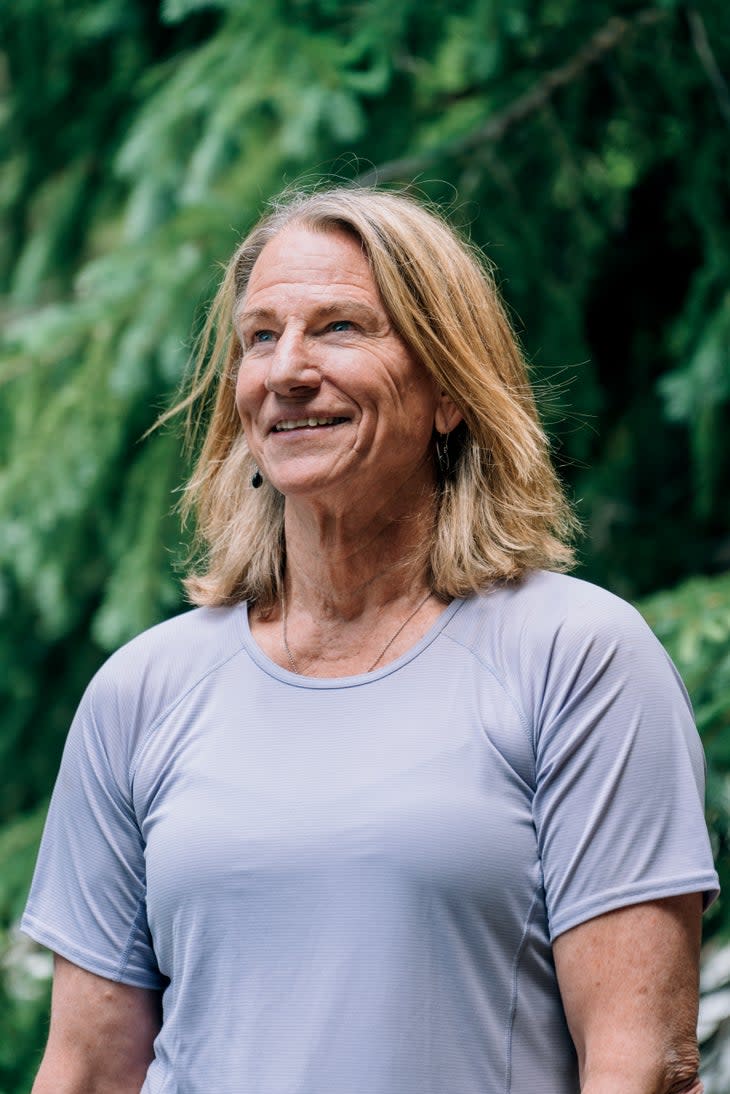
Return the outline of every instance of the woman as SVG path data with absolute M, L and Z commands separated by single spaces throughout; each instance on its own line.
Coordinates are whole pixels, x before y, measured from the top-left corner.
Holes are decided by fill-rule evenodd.
M 294 198 L 265 217 L 235 252 L 211 317 L 190 402 L 217 390 L 207 437 L 187 495 L 208 553 L 187 588 L 198 609 L 150 630 L 113 656 L 88 688 L 69 737 L 24 922 L 25 930 L 57 953 L 50 1038 L 34 1092 L 200 1092 L 219 1094 L 671 1094 L 699 1091 L 695 1034 L 700 914 L 717 889 L 701 807 L 703 760 L 685 694 L 665 655 L 634 610 L 604 591 L 556 572 L 569 565 L 571 520 L 553 473 L 518 350 L 488 274 L 441 219 L 401 194 L 344 189 Z

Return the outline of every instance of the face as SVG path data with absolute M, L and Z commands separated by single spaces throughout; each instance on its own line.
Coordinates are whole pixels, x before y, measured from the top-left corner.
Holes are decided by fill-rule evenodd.
M 393 329 L 358 241 L 343 232 L 319 232 L 295 224 L 285 229 L 265 246 L 254 266 L 244 298 L 237 311 L 236 328 L 243 347 L 236 387 L 236 405 L 251 451 L 265 477 L 285 495 L 340 496 L 352 505 L 374 488 L 377 493 L 419 491 L 433 479 L 431 448 L 433 428 L 448 432 L 461 417 Z

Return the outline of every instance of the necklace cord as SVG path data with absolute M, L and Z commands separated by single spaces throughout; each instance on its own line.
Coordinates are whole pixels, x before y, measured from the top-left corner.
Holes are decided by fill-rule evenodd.
M 430 589 L 426 595 L 400 625 L 373 662 L 366 670 L 367 673 L 372 672 L 408 624 L 425 605 L 432 595 L 432 591 Z M 281 620 L 281 632 L 282 642 L 292 673 L 300 674 L 288 643 L 287 632 L 287 605 L 285 591 L 282 584 L 281 603 L 282 607 Z

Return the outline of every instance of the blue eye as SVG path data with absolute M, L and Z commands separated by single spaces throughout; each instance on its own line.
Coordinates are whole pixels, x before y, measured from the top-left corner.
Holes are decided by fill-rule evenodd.
M 349 321 L 345 320 L 339 320 L 333 321 L 330 325 L 330 330 L 336 332 L 345 331 L 349 330 L 353 328 L 353 324 Z
M 260 331 L 255 331 L 251 339 L 252 343 L 259 343 L 272 341 L 274 337 L 274 333 L 269 330 L 258 330 Z

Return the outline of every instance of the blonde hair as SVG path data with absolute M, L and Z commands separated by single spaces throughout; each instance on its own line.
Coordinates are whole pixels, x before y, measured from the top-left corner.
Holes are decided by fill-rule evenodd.
M 577 526 L 554 471 L 522 357 L 486 263 L 439 215 L 403 193 L 363 188 L 339 188 L 290 196 L 275 205 L 240 244 L 229 263 L 205 324 L 188 393 L 164 417 L 187 409 L 189 427 L 197 428 L 194 411 L 215 395 L 200 455 L 182 498 L 182 513 L 195 516 L 199 564 L 184 582 L 190 599 L 196 604 L 213 606 L 251 599 L 267 610 L 278 596 L 284 563 L 284 497 L 267 481 L 256 491 L 249 484 L 255 468 L 235 407 L 235 381 L 242 349 L 233 329 L 233 317 L 245 293 L 254 264 L 267 242 L 292 223 L 319 231 L 344 231 L 359 240 L 394 329 L 461 411 L 464 420 L 452 435 L 459 449 L 451 455 L 453 468 L 439 483 L 429 556 L 432 591 L 446 599 L 467 595 L 500 580 L 516 580 L 531 568 L 568 569 L 574 560 L 569 541 Z

